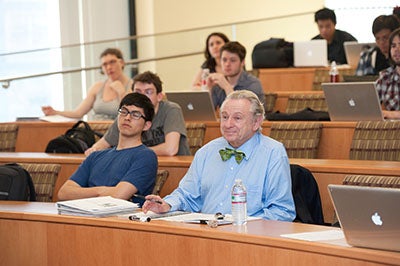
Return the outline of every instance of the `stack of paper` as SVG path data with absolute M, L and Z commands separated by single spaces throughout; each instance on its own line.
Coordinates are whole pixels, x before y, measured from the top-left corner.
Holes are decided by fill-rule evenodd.
M 110 196 L 106 196 L 102 197 L 98 197 L 65 201 L 57 202 L 58 213 L 61 214 L 81 216 L 98 217 L 114 216 L 115 215 L 132 212 L 138 209 L 138 204 L 130 202 L 125 200 L 119 199 L 114 198 Z

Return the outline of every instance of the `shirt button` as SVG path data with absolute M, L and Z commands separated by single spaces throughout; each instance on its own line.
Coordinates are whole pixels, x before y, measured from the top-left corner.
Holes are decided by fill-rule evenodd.
M 233 167 L 230 167 L 230 170 L 233 170 Z
M 221 206 L 224 204 L 222 203 L 218 204 Z

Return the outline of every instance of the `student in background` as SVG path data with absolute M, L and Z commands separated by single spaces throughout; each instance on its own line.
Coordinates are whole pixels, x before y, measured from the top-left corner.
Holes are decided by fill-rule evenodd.
M 333 10 L 326 8 L 318 10 L 315 14 L 315 22 L 317 23 L 319 31 L 319 35 L 312 38 L 313 40 L 320 39 L 325 39 L 328 44 L 328 59 L 330 62 L 334 61 L 338 64 L 347 64 L 343 43 L 347 41 L 357 41 L 357 39 L 347 32 L 336 29 L 336 16 Z
M 186 132 L 186 127 L 181 108 L 178 104 L 168 101 L 163 100 L 162 83 L 159 76 L 149 71 L 146 71 L 134 77 L 132 90 L 136 92 L 147 96 L 153 104 L 155 109 L 155 116 L 152 122 L 151 128 L 142 134 L 142 142 L 156 152 L 157 155 L 164 155 L 168 156 L 181 155 L 190 155 Z M 119 134 L 119 130 L 116 120 L 103 137 L 90 148 L 85 151 L 86 156 L 96 150 L 100 150 L 111 147 L 116 146 L 118 142 Z
M 120 131 L 118 145 L 113 148 L 96 152 L 87 157 L 71 177 L 64 184 L 59 190 L 58 195 L 59 200 L 67 200 L 103 196 L 110 196 L 127 200 L 132 199 L 134 202 L 141 203 L 141 200 L 133 197 L 133 194 L 147 195 L 151 193 L 154 186 L 158 165 L 156 153 L 141 143 L 141 137 L 142 133 L 150 128 L 154 113 L 154 107 L 150 100 L 145 96 L 138 93 L 130 93 L 123 98 L 119 106 L 118 125 Z
M 241 90 L 230 93 L 220 108 L 220 126 L 222 137 L 212 140 L 197 151 L 190 167 L 176 189 L 162 200 L 159 196 L 153 195 L 147 196 L 143 208 L 143 212 L 152 211 L 158 213 L 179 210 L 214 214 L 218 212 L 225 214 L 231 214 L 231 190 L 236 178 L 241 178 L 247 190 L 247 215 L 255 216 L 270 220 L 293 221 L 296 215 L 292 192 L 291 180 L 289 163 L 285 148 L 282 144 L 262 134 L 260 129 L 263 121 L 264 111 L 263 105 L 255 94 L 247 90 Z M 226 147 L 240 154 L 229 157 L 224 154 Z M 162 204 L 154 202 L 155 198 Z
M 245 62 L 246 50 L 244 46 L 238 42 L 229 42 L 220 48 L 221 59 L 222 73 L 211 73 L 207 79 L 207 86 L 211 93 L 214 106 L 217 110 L 219 108 L 227 95 L 236 90 L 249 90 L 255 93 L 259 98 L 261 102 L 264 102 L 264 93 L 260 81 L 255 77 L 245 71 Z
M 125 63 L 124 61 L 122 52 L 116 48 L 108 48 L 100 54 L 101 65 L 101 73 L 107 75 L 107 80 L 96 82 L 89 90 L 85 99 L 80 103 L 76 109 L 68 111 L 59 111 L 50 106 L 43 106 L 42 110 L 45 115 L 60 115 L 72 118 L 81 118 L 93 109 L 95 115 L 89 120 L 114 120 L 117 116 L 117 112 L 120 101 L 129 91 L 132 85 L 132 79 L 125 75 L 123 71 Z
M 398 28 L 400 25 L 399 20 L 393 15 L 379 15 L 374 21 L 372 27 L 372 32 L 375 38 L 376 46 L 369 49 L 365 51 L 361 54 L 359 63 L 356 71 L 356 75 L 360 76 L 367 75 L 378 75 L 380 71 L 385 69 L 390 66 L 389 57 L 389 39 L 391 32 Z
M 391 61 L 391 66 L 388 68 L 380 72 L 379 78 L 377 81 L 377 88 L 379 97 L 382 104 L 383 114 L 385 118 L 392 119 L 400 119 L 400 28 L 399 28 L 392 32 L 389 38 L 389 58 Z
M 196 75 L 193 81 L 192 86 L 195 88 L 200 88 L 202 80 L 202 74 L 204 69 L 208 69 L 210 73 L 222 73 L 222 69 L 220 59 L 220 49 L 225 43 L 229 42 L 229 38 L 224 34 L 220 32 L 214 32 L 209 34 L 206 40 L 206 44 L 204 52 L 205 58 L 205 62 L 201 66 L 201 68 Z

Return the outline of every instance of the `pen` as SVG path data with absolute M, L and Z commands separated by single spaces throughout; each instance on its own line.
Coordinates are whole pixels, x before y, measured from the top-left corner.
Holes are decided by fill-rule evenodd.
M 139 198 L 145 200 L 146 200 L 145 196 L 137 194 L 133 194 L 134 197 Z M 155 202 L 159 204 L 162 204 L 162 201 L 156 199 L 152 199 L 149 201 Z

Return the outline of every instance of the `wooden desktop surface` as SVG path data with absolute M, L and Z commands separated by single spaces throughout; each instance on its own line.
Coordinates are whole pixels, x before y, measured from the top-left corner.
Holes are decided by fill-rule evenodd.
M 19 128 L 16 145 L 16 152 L 44 152 L 49 141 L 54 138 L 62 134 L 71 127 L 75 123 L 61 123 L 39 122 L 15 122 L 19 124 Z M 348 159 L 351 144 L 356 124 L 356 122 L 322 122 L 323 126 L 318 151 L 317 158 L 322 159 Z M 206 124 L 206 130 L 204 138 L 204 144 L 211 140 L 221 136 L 219 122 L 215 121 L 209 121 L 204 123 Z M 269 135 L 272 123 L 275 122 L 264 121 L 262 125 L 263 131 L 264 134 Z M 284 122 L 288 124 L 292 122 Z
M 318 184 L 319 188 L 324 216 L 325 221 L 331 223 L 333 220 L 334 209 L 328 193 L 327 184 L 341 184 L 345 176 L 350 174 L 396 176 L 400 174 L 400 162 L 378 161 L 343 160 L 321 159 L 290 159 L 290 163 L 302 165 L 312 172 Z M 21 163 L 57 163 L 61 165 L 61 169 L 55 187 L 53 199 L 57 202 L 57 192 L 62 185 L 73 173 L 78 167 L 85 157 L 83 154 L 57 154 L 35 153 L 12 153 L 4 152 L 0 154 L 0 163 L 18 162 Z M 193 159 L 193 156 L 158 156 L 159 169 L 164 169 L 169 171 L 169 176 L 160 193 L 161 197 L 170 194 L 178 185 L 183 176 L 185 175 Z
M 212 229 L 205 225 L 191 224 L 153 220 L 147 223 L 119 219 L 115 217 L 103 218 L 91 218 L 57 215 L 54 203 L 35 203 L 0 201 L 0 233 L 2 241 L 0 241 L 0 260 L 2 265 L 171 265 L 352 265 L 400 265 L 400 253 L 369 249 L 350 247 L 346 245 L 344 239 L 312 242 L 285 238 L 280 235 L 331 230 L 340 230 L 328 227 L 286 222 L 259 220 L 249 222 L 244 226 L 223 225 Z

